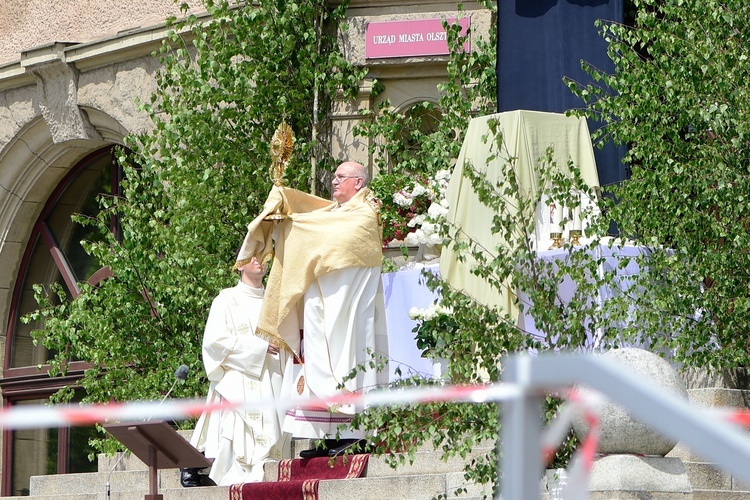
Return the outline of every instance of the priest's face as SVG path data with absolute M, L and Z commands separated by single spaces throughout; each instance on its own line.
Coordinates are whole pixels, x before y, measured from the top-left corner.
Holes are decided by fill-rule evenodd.
M 340 204 L 348 202 L 364 185 L 364 181 L 361 173 L 359 164 L 351 162 L 347 162 L 340 164 L 336 171 L 332 182 L 333 186 L 333 198 Z
M 238 268 L 241 272 L 243 278 L 248 280 L 251 282 L 260 282 L 265 274 L 267 266 L 259 262 L 257 258 L 253 257 L 250 262 L 239 268 Z

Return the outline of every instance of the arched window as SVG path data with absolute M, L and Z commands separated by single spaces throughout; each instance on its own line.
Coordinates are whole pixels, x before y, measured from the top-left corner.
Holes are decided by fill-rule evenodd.
M 96 198 L 100 194 L 118 195 L 122 171 L 117 164 L 112 146 L 91 153 L 72 168 L 50 196 L 32 230 L 21 264 L 13 293 L 6 340 L 4 372 L 0 381 L 5 405 L 42 404 L 61 387 L 73 384 L 82 374 L 86 364 L 72 359 L 66 377 L 49 378 L 47 364 L 52 354 L 41 345 L 33 342 L 31 332 L 42 325 L 36 324 L 24 324 L 20 318 L 37 308 L 33 288 L 35 284 L 49 285 L 55 282 L 63 285 L 68 297 L 75 298 L 79 293 L 79 283 L 86 280 L 93 284 L 109 276 L 108 269 L 102 269 L 96 260 L 85 252 L 80 244 L 82 240 L 95 240 L 101 237 L 94 228 L 81 226 L 70 219 L 73 214 L 95 215 L 100 210 Z M 3 431 L 3 473 L 2 495 L 27 495 L 31 475 L 94 471 L 97 464 L 87 461 L 88 439 L 94 432 L 94 428 L 72 428 L 63 427 L 54 429 Z M 117 220 L 112 220 L 112 231 L 118 231 Z
M 442 139 L 435 135 L 439 132 L 443 116 L 442 112 L 435 103 L 428 101 L 420 101 L 409 104 L 398 112 L 396 122 L 393 128 L 395 132 L 386 142 L 383 146 L 388 158 L 387 167 L 388 172 L 409 173 L 418 173 L 427 170 L 431 170 L 430 163 L 435 161 L 433 149 L 429 147 L 430 142 Z
M 441 111 L 436 106 L 429 102 L 425 101 L 411 106 L 404 111 L 404 126 L 399 135 L 400 142 L 403 146 L 404 150 L 411 154 L 420 149 L 420 139 L 434 133 L 438 128 L 443 116 Z

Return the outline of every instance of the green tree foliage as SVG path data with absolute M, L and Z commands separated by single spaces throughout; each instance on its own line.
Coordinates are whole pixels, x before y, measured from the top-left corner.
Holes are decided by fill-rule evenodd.
M 585 87 L 569 81 L 569 86 L 588 103 L 582 112 L 605 123 L 596 136 L 629 146 L 626 158 L 633 175 L 613 190 L 617 201 L 609 203 L 608 211 L 623 236 L 652 250 L 639 283 L 642 294 L 632 299 L 637 302 L 638 317 L 631 327 L 645 332 L 659 351 L 670 352 L 687 365 L 719 368 L 745 366 L 750 362 L 748 343 L 750 331 L 750 232 L 750 175 L 750 88 L 745 77 L 750 69 L 750 26 L 746 21 L 750 4 L 740 0 L 634 0 L 632 26 L 609 23 L 600 24 L 617 71 L 611 75 L 589 67 L 597 83 Z
M 335 37 L 337 24 L 345 14 L 347 2 L 331 9 L 324 0 L 254 2 L 232 9 L 227 2 L 205 1 L 208 19 L 187 15 L 183 20 L 169 19 L 171 34 L 158 53 L 157 92 L 142 108 L 154 122 L 153 130 L 129 137 L 118 158 L 124 169 L 122 198 L 101 197 L 101 213 L 93 220 L 78 216 L 79 222 L 100 228 L 104 241 L 85 243 L 86 250 L 111 269 L 114 276 L 95 287 L 83 283 L 81 295 L 71 302 L 60 289 L 37 289 L 41 308 L 30 318 L 44 320 L 44 327 L 34 335 L 53 352 L 52 375 L 65 372 L 68 359 L 85 360 L 92 365 L 80 383 L 85 390 L 85 403 L 159 398 L 170 388 L 176 366 L 186 363 L 191 369 L 189 380 L 174 391 L 173 396 L 191 397 L 205 393 L 207 386 L 200 356 L 203 329 L 211 301 L 221 288 L 233 285 L 238 277 L 231 272 L 235 253 L 244 238 L 247 223 L 258 214 L 270 187 L 269 140 L 283 118 L 292 126 L 296 137 L 294 156 L 286 172 L 288 184 L 309 191 L 310 166 L 314 158 L 323 170 L 334 166 L 327 154 L 327 113 L 337 90 L 350 97 L 363 74 L 350 66 L 336 48 Z M 112 215 L 120 218 L 121 237 L 116 238 L 109 230 Z M 54 400 L 69 401 L 72 390 L 58 392 Z

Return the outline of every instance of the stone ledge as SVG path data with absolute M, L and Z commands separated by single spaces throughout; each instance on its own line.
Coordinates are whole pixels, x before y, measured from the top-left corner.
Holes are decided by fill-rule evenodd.
M 680 374 L 688 389 L 724 388 L 725 389 L 750 389 L 750 374 L 747 368 L 741 368 L 718 370 L 710 370 L 695 368 L 689 368 L 680 372 Z
M 589 490 L 592 494 L 598 492 L 604 492 L 615 495 L 626 492 L 675 493 L 692 493 L 692 487 L 683 463 L 679 458 L 629 455 L 608 455 L 600 458 L 594 462 L 590 477 Z

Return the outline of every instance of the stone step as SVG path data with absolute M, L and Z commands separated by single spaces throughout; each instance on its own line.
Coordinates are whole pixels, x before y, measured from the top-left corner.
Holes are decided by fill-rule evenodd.
M 434 473 L 458 471 L 462 471 L 466 460 L 454 456 L 446 461 L 440 460 L 440 452 L 436 452 L 430 445 L 425 445 L 415 451 L 413 464 L 402 464 L 395 470 L 387 464 L 385 458 L 372 456 L 368 463 L 368 476 L 385 476 L 397 474 L 405 474 Z M 113 475 L 121 471 L 147 471 L 147 466 L 135 456 L 129 453 L 120 453 L 110 457 L 99 455 L 98 460 L 98 469 L 99 473 L 114 471 Z M 295 439 L 292 446 L 292 457 L 298 457 L 300 451 L 314 446 L 312 440 L 301 440 Z M 277 466 L 274 462 L 266 465 L 266 480 L 273 481 L 277 476 Z M 474 448 L 474 452 L 469 458 L 486 452 L 494 448 L 494 443 L 480 445 Z M 400 469 L 406 472 L 399 473 Z
M 404 474 L 380 477 L 368 477 L 344 480 L 322 480 L 319 485 L 319 495 L 321 500 L 347 500 L 353 498 L 360 500 L 381 500 L 385 498 L 392 500 L 426 500 L 441 496 L 453 497 L 456 490 L 466 487 L 466 493 L 460 497 L 467 500 L 479 499 L 485 494 L 491 494 L 491 488 L 483 488 L 467 483 L 463 477 L 463 472 L 451 472 L 447 473 L 432 473 Z M 47 476 L 58 480 L 35 482 L 32 491 L 32 497 L 37 500 L 94 499 L 106 498 L 106 474 L 101 473 Z M 196 500 L 226 500 L 229 495 L 229 487 L 207 487 L 183 488 L 174 483 L 179 481 L 179 475 L 160 470 L 160 484 L 159 493 L 163 495 L 165 500 L 175 499 Z M 113 500 L 131 500 L 142 499 L 147 492 L 147 474 L 143 471 L 123 471 L 115 473 L 121 477 L 116 481 L 113 473 L 109 498 Z M 97 476 L 87 485 L 81 476 Z M 175 476 L 165 484 L 164 478 L 169 475 Z M 79 491 L 72 496 L 69 491 Z M 93 487 L 95 491 L 86 490 Z
M 111 475 L 107 472 L 67 474 L 39 476 L 31 476 L 30 481 L 30 495 L 35 497 L 41 495 L 64 495 L 73 491 L 83 494 L 106 494 L 108 479 L 111 495 L 117 492 L 140 491 L 142 495 L 148 491 L 148 470 L 128 470 L 126 471 L 115 471 Z M 172 469 L 158 470 L 158 489 L 181 488 L 179 470 Z
M 37 500 L 142 500 L 148 492 L 147 487 L 136 491 L 116 492 L 111 492 L 109 499 L 105 496 L 106 492 L 96 493 L 89 493 L 61 494 L 60 495 L 52 494 L 35 495 L 31 497 L 27 496 L 13 497 L 3 497 L 3 500 L 27 500 L 30 498 Z M 200 488 L 191 488 L 169 489 L 159 490 L 159 494 L 163 495 L 164 500 L 227 500 L 229 497 L 229 487 L 204 487 Z
M 693 491 L 691 500 L 750 500 L 750 491 L 728 491 L 710 490 L 694 489 Z
M 743 491 L 750 491 L 750 487 L 728 473 L 716 468 L 715 464 L 707 462 L 697 462 L 685 461 L 683 463 L 694 490 Z
M 350 479 L 346 480 L 324 480 L 319 483 L 319 499 L 324 500 L 349 500 L 353 498 L 360 500 L 381 500 L 385 498 L 392 500 L 428 500 L 441 496 L 450 498 L 458 488 L 467 487 L 467 492 L 459 497 L 464 500 L 479 500 L 485 493 L 489 495 L 492 491 L 484 491 L 480 488 L 465 484 L 462 473 L 450 473 L 448 474 L 423 474 L 408 476 Z M 198 488 L 168 488 L 158 490 L 165 500 L 226 500 L 229 496 L 229 487 L 200 487 Z M 100 493 L 56 494 L 33 495 L 34 500 L 99 500 L 106 498 L 104 489 Z M 135 491 L 111 491 L 110 500 L 142 500 L 148 490 L 142 488 Z M 11 497 L 19 500 L 26 497 Z
M 117 463 L 118 457 L 100 457 L 100 472 L 41 476 L 32 477 L 30 483 L 31 495 L 37 498 L 41 495 L 65 495 L 75 491 L 82 495 L 91 494 L 103 496 L 109 480 L 111 498 L 115 498 L 116 493 L 136 491 L 143 495 L 148 489 L 148 471 L 146 466 L 134 456 L 127 454 Z M 396 482 L 405 477 L 412 478 L 424 476 L 433 476 L 429 479 L 442 491 L 454 484 L 464 485 L 463 471 L 466 461 L 457 456 L 446 461 L 440 460 L 440 453 L 431 449 L 423 448 L 415 452 L 413 464 L 405 463 L 394 469 L 386 461 L 385 457 L 371 456 L 364 474 L 368 479 L 391 479 Z M 180 484 L 180 472 L 176 469 L 164 469 L 158 471 L 159 491 L 173 490 L 187 491 L 206 490 L 206 488 L 182 488 Z M 272 463 L 266 466 L 266 480 L 271 481 L 278 477 L 278 464 Z M 477 453 L 487 451 L 483 448 L 478 448 Z
M 645 499 L 654 500 L 750 500 L 750 491 L 730 491 L 708 490 L 695 490 L 691 493 L 648 492 L 642 491 L 595 492 L 589 492 L 588 496 L 588 500 L 641 500 Z M 543 491 L 540 496 L 541 500 L 556 500 L 560 497 L 550 498 L 548 491 Z
M 385 498 L 389 500 L 430 500 L 435 498 L 459 498 L 463 500 L 477 500 L 483 497 L 483 491 L 481 487 L 466 483 L 462 473 L 405 475 L 386 477 L 370 477 L 354 479 L 321 481 L 318 488 L 320 500 L 381 500 Z M 456 497 L 454 493 L 457 489 L 463 487 L 467 489 L 466 493 Z M 491 488 L 484 492 L 491 496 Z

